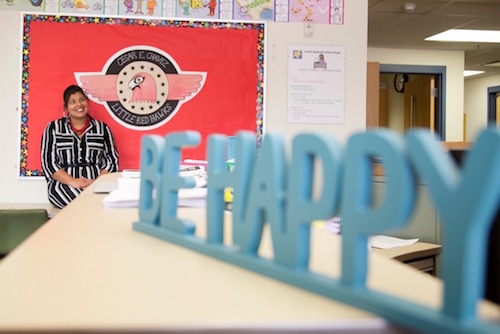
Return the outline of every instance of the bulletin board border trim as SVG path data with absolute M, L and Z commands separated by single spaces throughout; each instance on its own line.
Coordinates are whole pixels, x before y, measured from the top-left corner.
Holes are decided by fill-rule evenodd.
M 159 18 L 144 18 L 116 16 L 91 16 L 62 14 L 30 13 L 22 13 L 22 43 L 21 54 L 22 62 L 21 75 L 20 128 L 19 177 L 43 177 L 43 171 L 39 169 L 30 169 L 28 165 L 28 125 L 29 115 L 30 63 L 30 26 L 32 22 L 46 22 L 76 24 L 134 25 L 147 26 L 180 27 L 198 29 L 223 29 L 252 30 L 263 31 L 258 34 L 257 84 L 256 89 L 257 93 L 256 110 L 256 139 L 258 148 L 263 138 L 264 100 L 264 74 L 265 22 L 235 21 L 227 21 L 217 20 L 209 21 L 200 19 L 190 20 Z

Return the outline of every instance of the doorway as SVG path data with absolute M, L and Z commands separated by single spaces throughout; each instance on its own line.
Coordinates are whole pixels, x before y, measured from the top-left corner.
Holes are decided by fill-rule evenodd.
M 445 141 L 445 109 L 446 93 L 444 89 L 446 78 L 446 66 L 394 65 L 380 64 L 380 103 L 390 103 L 384 95 L 383 88 L 390 92 L 396 97 L 400 92 L 401 105 L 392 106 L 397 111 L 392 113 L 388 112 L 387 115 L 388 119 L 386 125 L 390 128 L 397 127 L 402 121 L 400 132 L 404 132 L 416 127 L 428 127 L 433 131 L 440 140 Z M 405 80 L 404 85 L 402 90 L 394 95 L 396 89 L 395 84 L 398 79 Z M 384 111 L 380 109 L 380 115 L 384 116 Z M 383 120 L 380 125 L 384 127 Z
M 498 127 L 500 126 L 500 86 L 496 86 L 492 87 L 489 87 L 488 90 L 488 125 L 491 124 L 497 124 L 497 128 Z

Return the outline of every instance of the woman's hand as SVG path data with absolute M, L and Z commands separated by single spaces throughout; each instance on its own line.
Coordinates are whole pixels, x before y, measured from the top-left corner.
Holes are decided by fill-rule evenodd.
M 55 180 L 68 185 L 74 188 L 83 190 L 93 183 L 94 179 L 88 179 L 83 177 L 77 178 L 75 178 L 70 175 L 63 170 L 58 170 L 56 173 L 52 174 L 52 178 Z
M 89 179 L 82 177 L 78 178 L 73 178 L 73 179 L 69 185 L 75 188 L 77 188 L 83 190 L 87 188 L 88 186 L 92 184 L 94 180 L 93 179 Z

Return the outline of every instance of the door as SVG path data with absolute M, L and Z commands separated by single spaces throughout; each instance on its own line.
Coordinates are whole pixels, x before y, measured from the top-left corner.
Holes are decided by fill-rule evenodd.
M 500 114 L 500 92 L 497 92 L 495 98 L 496 111 L 496 115 L 497 127 L 500 127 Z
M 435 115 L 435 76 L 423 75 L 409 81 L 405 84 L 404 91 L 404 128 L 405 132 L 415 128 L 428 128 L 432 132 L 434 132 L 435 124 L 434 125 Z

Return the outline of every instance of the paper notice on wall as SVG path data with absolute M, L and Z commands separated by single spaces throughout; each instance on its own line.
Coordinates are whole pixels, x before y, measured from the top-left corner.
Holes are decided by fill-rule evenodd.
M 345 111 L 345 46 L 293 45 L 289 45 L 288 56 L 289 61 L 288 68 L 288 123 L 294 123 L 343 124 Z

